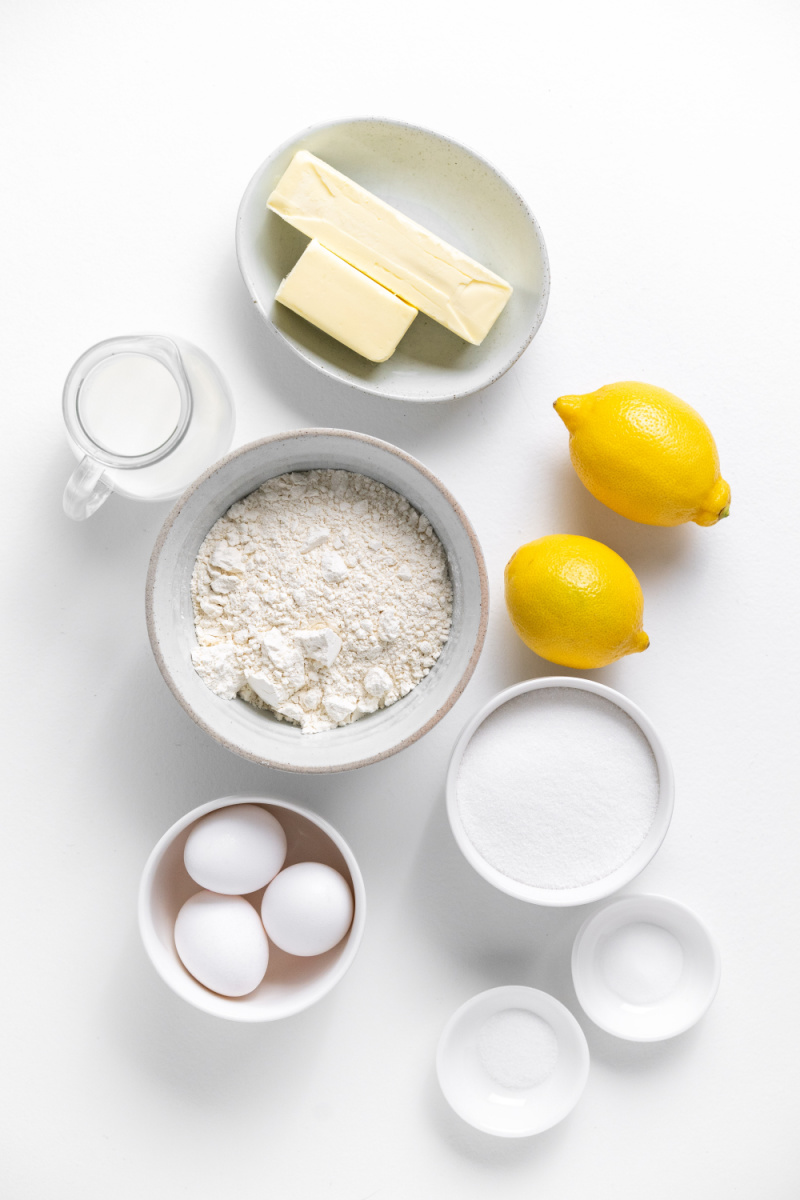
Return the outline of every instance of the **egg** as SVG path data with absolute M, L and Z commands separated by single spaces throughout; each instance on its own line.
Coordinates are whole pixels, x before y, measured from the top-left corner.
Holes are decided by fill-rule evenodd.
M 350 888 L 341 874 L 329 866 L 316 862 L 302 862 L 288 867 L 275 877 L 264 893 L 261 910 L 263 924 L 270 939 L 281 949 L 293 955 L 306 957 L 321 954 L 338 944 L 348 931 L 353 918 L 354 904 Z
M 247 995 L 259 985 L 267 970 L 269 947 L 263 925 L 255 908 L 241 896 L 224 895 L 205 890 L 195 894 L 182 905 L 175 922 L 174 937 L 177 952 L 185 967 L 196 980 L 211 990 L 225 996 L 236 997 Z
M 184 863 L 189 876 L 204 889 L 230 895 L 240 895 L 260 889 L 276 876 L 285 861 L 287 849 L 286 835 L 278 820 L 267 809 L 255 804 L 241 804 L 221 808 L 200 819 L 191 829 L 184 848 Z

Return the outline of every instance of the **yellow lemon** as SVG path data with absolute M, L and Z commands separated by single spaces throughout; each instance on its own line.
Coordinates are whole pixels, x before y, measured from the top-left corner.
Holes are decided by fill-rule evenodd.
M 621 515 L 648 525 L 672 526 L 691 521 L 710 526 L 729 514 L 730 486 L 721 478 L 717 448 L 707 425 L 693 408 L 666 390 L 643 383 L 623 382 L 605 386 L 590 394 L 563 396 L 553 405 L 570 432 L 570 457 L 580 479 L 596 498 Z
M 591 669 L 607 665 L 628 654 L 646 650 L 650 638 L 642 631 L 643 599 L 641 588 L 634 572 L 620 556 L 603 544 L 583 536 L 553 535 L 530 542 L 516 551 L 505 568 L 505 595 L 507 608 L 516 631 L 528 647 L 547 660 L 569 667 Z

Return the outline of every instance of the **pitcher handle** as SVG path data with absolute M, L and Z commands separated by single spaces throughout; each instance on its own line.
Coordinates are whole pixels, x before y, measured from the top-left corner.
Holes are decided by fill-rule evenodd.
M 113 489 L 104 473 L 103 465 L 86 455 L 74 470 L 67 483 L 63 497 L 63 508 L 67 516 L 76 521 L 84 520 L 93 514 L 104 502 Z

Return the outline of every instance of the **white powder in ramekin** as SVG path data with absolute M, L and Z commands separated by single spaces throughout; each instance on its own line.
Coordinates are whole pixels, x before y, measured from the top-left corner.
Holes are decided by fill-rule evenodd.
M 499 706 L 479 727 L 466 747 L 457 777 L 457 803 L 464 830 L 477 851 L 495 869 L 511 879 L 535 887 L 555 889 L 578 887 L 606 877 L 629 860 L 645 839 L 653 823 L 659 796 L 659 774 L 651 746 L 636 722 L 613 703 L 600 695 L 573 688 L 557 687 L 526 692 Z
M 551 1076 L 556 1067 L 559 1055 L 558 1040 L 551 1026 L 542 1017 L 523 1009 L 513 1008 L 494 1013 L 478 1030 L 476 1044 L 479 1060 L 491 1079 L 505 1088 L 516 1090 L 528 1089 L 539 1086 Z

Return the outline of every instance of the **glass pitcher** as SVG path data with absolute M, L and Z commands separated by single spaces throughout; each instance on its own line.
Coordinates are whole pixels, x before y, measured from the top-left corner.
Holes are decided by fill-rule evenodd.
M 135 500 L 162 501 L 177 498 L 190 482 L 230 447 L 234 429 L 234 409 L 226 384 L 214 363 L 201 350 L 184 340 L 160 335 L 135 335 L 108 339 L 88 349 L 72 367 L 64 386 L 63 411 L 69 445 L 80 461 L 65 487 L 63 509 L 70 518 L 81 521 L 95 512 L 112 491 Z

